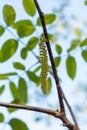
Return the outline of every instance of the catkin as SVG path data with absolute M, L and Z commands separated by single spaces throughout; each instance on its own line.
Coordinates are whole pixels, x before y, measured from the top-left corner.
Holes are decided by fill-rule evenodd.
M 40 51 L 40 58 L 41 68 L 41 72 L 40 76 L 41 80 L 41 86 L 42 88 L 46 86 L 46 81 L 48 73 L 48 62 L 47 51 L 46 47 L 45 42 L 41 41 L 39 45 Z

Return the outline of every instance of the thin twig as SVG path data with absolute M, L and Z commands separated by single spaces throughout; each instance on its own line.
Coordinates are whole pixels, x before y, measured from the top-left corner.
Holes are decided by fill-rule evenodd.
M 74 122 L 77 128 L 79 128 L 76 118 L 71 108 L 71 107 L 68 102 L 63 91 L 62 90 L 64 100 L 68 108 Z
M 56 67 L 55 67 L 53 55 L 51 49 L 49 40 L 47 31 L 45 22 L 44 17 L 44 13 L 42 12 L 38 3 L 37 0 L 34 0 L 34 2 L 38 11 L 42 25 L 44 35 L 47 40 L 46 44 L 47 46 L 48 51 L 51 63 L 54 76 L 54 77 L 56 84 L 58 95 L 60 106 L 60 111 L 64 113 L 65 113 L 64 105 L 62 95 L 62 93 L 59 81 L 57 74 Z
M 56 68 L 54 62 L 53 55 L 51 49 L 49 40 L 47 31 L 45 22 L 44 18 L 44 14 L 41 9 L 37 1 L 38 0 L 34 0 L 34 2 L 38 11 L 42 25 L 43 30 L 45 38 L 47 39 L 47 42 L 46 43 L 49 55 L 52 67 L 53 73 L 57 88 L 59 100 L 60 106 L 60 111 L 64 113 L 65 113 L 65 110 L 63 100 L 63 96 L 64 98 L 64 99 L 66 103 L 66 104 L 68 107 L 74 122 L 77 128 L 75 128 L 79 130 L 79 128 L 74 114 L 65 96 L 60 85 L 57 73 Z
M 69 104 L 66 97 L 64 93 L 63 90 L 62 90 L 63 98 L 69 110 L 69 111 L 70 112 L 71 116 L 77 128 L 79 128 L 76 118 L 73 112 L 71 106 Z M 53 73 L 49 70 L 50 74 L 53 76 Z M 61 88 L 62 89 L 62 88 Z M 78 130 L 79 130 L 79 129 Z

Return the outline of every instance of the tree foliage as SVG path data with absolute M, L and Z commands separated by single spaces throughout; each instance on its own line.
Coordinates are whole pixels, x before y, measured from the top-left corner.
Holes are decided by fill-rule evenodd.
M 2 9 L 3 21 L 4 22 L 0 22 L 0 38 L 4 38 L 5 33 L 7 33 L 7 32 L 11 34 L 11 38 L 6 37 L 7 40 L 4 41 L 1 46 L 0 51 L 0 64 L 6 64 L 10 61 L 12 62 L 11 66 L 13 67 L 13 70 L 8 71 L 4 73 L 0 73 L 0 80 L 8 81 L 9 83 L 9 89 L 12 96 L 12 100 L 9 102 L 12 103 L 25 105 L 28 103 L 29 95 L 28 90 L 31 85 L 29 84 L 33 84 L 36 88 L 34 89 L 38 90 L 37 86 L 40 86 L 40 90 L 38 95 L 42 94 L 43 95 L 48 96 L 50 95 L 52 91 L 51 91 L 53 86 L 52 83 L 54 75 L 53 76 L 52 68 L 48 54 L 47 47 L 46 49 L 42 46 L 41 55 L 37 53 L 39 52 L 40 38 L 44 36 L 42 29 L 42 24 L 41 19 L 37 14 L 37 10 L 35 6 L 34 1 L 30 0 L 22 0 L 22 4 L 24 11 L 28 16 L 26 19 L 17 19 L 17 16 L 19 12 L 16 13 L 16 11 L 15 7 L 9 4 L 5 4 Z M 70 28 L 70 25 L 68 25 L 68 21 L 66 21 L 66 17 L 60 17 L 61 16 L 63 16 L 63 9 L 66 5 L 62 6 L 62 4 L 58 9 L 58 10 L 54 9 L 53 13 L 48 14 L 48 13 L 44 15 L 45 23 L 48 28 L 48 36 L 51 43 L 51 48 L 54 48 L 53 53 L 55 54 L 53 55 L 55 65 L 58 70 L 63 58 L 64 50 L 66 54 L 66 56 L 65 65 L 67 74 L 70 79 L 74 80 L 76 75 L 77 69 L 78 68 L 77 63 L 76 57 L 72 54 L 79 49 L 81 53 L 80 55 L 86 63 L 87 61 L 87 38 L 82 39 L 82 33 L 79 28 L 74 28 L 73 31 L 75 36 L 69 40 L 68 41 L 70 44 L 69 43 L 66 50 L 66 47 L 61 45 L 59 42 L 58 36 L 61 40 L 61 36 L 66 41 L 67 38 L 68 40 L 67 28 Z M 12 130 L 28 130 L 28 128 L 26 124 L 22 121 L 19 119 L 13 118 L 7 123 L 11 126 Z M 6 84 L 2 84 L 1 86 L 0 84 L 0 96 L 2 96 L 5 92 Z M 4 118 L 5 118 L 3 113 L 0 113 L 0 123 L 4 122 Z M 14 113 L 12 112 L 17 111 L 17 109 L 8 108 L 7 111 L 10 113 Z M 20 58 L 20 62 L 18 58 L 18 60 L 14 60 L 14 59 L 17 55 L 18 54 Z M 57 21 L 57 14 L 60 19 L 60 20 L 61 21 Z M 58 28 L 58 30 L 56 33 L 54 27 Z M 40 78 L 41 69 L 43 69 L 43 71 L 41 76 Z M 85 6 L 87 2 L 86 0 L 85 0 Z M 60 22 L 60 25 L 56 25 L 59 23 L 57 22 Z M 63 32 L 65 29 L 65 35 Z M 31 55 L 31 53 L 33 55 L 33 59 Z M 48 74 L 46 74 L 46 71 L 48 71 Z M 17 82 L 15 82 L 15 79 L 17 79 Z M 41 41 L 44 42 L 48 42 L 46 41 Z M 48 64 L 48 69 L 47 66 L 47 62 Z

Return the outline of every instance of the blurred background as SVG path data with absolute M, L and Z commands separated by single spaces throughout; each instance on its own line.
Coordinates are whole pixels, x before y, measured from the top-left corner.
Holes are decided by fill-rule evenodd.
M 60 83 L 63 90 L 74 112 L 81 130 L 82 129 L 86 130 L 87 116 L 87 100 L 86 102 L 87 94 L 87 64 L 85 59 L 87 59 L 83 57 L 82 52 L 84 48 L 78 47 L 74 49 L 70 50 L 69 50 L 71 45 L 73 42 L 73 40 L 78 40 L 83 41 L 87 36 L 87 16 L 86 18 L 87 7 L 84 1 L 82 0 L 77 1 L 73 0 L 47 0 L 41 1 L 43 0 L 38 0 L 40 6 L 44 14 L 54 13 L 57 17 L 55 21 L 51 24 L 47 26 L 48 33 L 53 34 L 51 41 L 51 45 L 54 58 L 55 57 L 60 57 L 61 61 L 57 67 L 58 75 L 60 79 Z M 38 63 L 36 58 L 31 51 L 29 51 L 26 59 L 24 60 L 20 55 L 22 49 L 26 46 L 27 42 L 29 39 L 29 37 L 19 38 L 19 37 L 14 29 L 10 27 L 6 27 L 6 25 L 3 18 L 3 8 L 5 4 L 10 5 L 15 9 L 16 15 L 16 21 L 24 19 L 29 19 L 34 22 L 33 23 L 36 29 L 35 33 L 33 35 L 37 36 L 39 38 L 42 32 L 42 28 L 36 26 L 36 20 L 38 16 L 38 12 L 34 17 L 30 17 L 24 10 L 22 0 L 17 1 L 13 0 L 0 0 L 0 25 L 4 27 L 5 31 L 3 35 L 0 36 L 0 48 L 7 39 L 12 38 L 19 40 L 19 46 L 16 53 L 8 60 L 4 62 L 0 62 L 0 74 L 11 72 L 17 72 L 18 75 L 16 76 L 9 77 L 8 79 L 4 80 L 1 79 L 0 84 L 0 89 L 3 85 L 3 94 L 1 89 L 0 90 L 0 101 L 4 102 L 8 102 L 8 103 L 13 101 L 13 97 L 9 86 L 10 86 L 10 82 L 14 82 L 17 87 L 20 77 L 26 79 L 26 83 L 28 87 L 28 100 L 27 105 L 40 106 L 44 106 L 44 108 L 48 108 L 57 109 L 59 108 L 56 89 L 54 79 L 50 75 L 51 83 L 52 83 L 50 93 L 49 95 L 44 95 L 41 90 L 40 87 L 36 86 L 36 84 L 29 80 L 25 73 L 26 73 L 26 70 L 35 70 L 40 64 Z M 12 118 L 16 118 L 20 119 L 27 124 L 27 125 L 30 130 L 37 129 L 42 129 L 48 130 L 52 129 L 59 130 L 65 130 L 68 128 L 64 128 L 61 121 L 55 118 L 48 115 L 22 110 L 10 111 L 4 107 L 0 107 L 0 112 L 4 117 L 4 121 L 0 123 L 0 130 L 12 130 L 11 125 L 10 127 L 9 122 Z M 75 78 L 72 80 L 68 74 L 67 75 L 66 60 L 69 55 L 74 57 L 77 65 Z M 16 70 L 14 66 L 14 62 L 18 62 L 19 61 L 24 65 L 26 69 L 24 71 L 18 70 Z M 57 43 L 60 46 L 62 51 L 61 54 L 59 54 L 55 52 L 55 47 Z M 39 50 L 38 46 L 36 46 L 33 51 L 35 52 L 36 56 L 40 55 L 39 54 Z M 67 107 L 66 106 L 66 110 L 69 118 L 72 120 L 69 114 Z M 37 72 L 37 75 L 39 75 L 39 72 Z M 48 63 L 49 63 L 50 66 L 50 60 Z

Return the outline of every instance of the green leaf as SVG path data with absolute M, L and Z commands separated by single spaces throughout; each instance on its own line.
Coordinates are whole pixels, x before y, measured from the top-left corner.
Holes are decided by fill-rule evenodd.
M 0 122 L 4 122 L 4 116 L 1 112 L 0 115 Z
M 18 84 L 19 95 L 20 103 L 22 104 L 26 104 L 28 100 L 27 86 L 27 85 L 24 79 L 22 78 L 20 78 Z
M 38 76 L 33 72 L 27 71 L 27 75 L 30 80 L 37 84 L 37 87 L 40 83 L 40 77 Z
M 0 25 L 0 36 L 2 36 L 5 30 L 3 26 Z
M 82 56 L 85 61 L 87 62 L 87 50 L 83 50 L 82 52 Z
M 18 74 L 15 72 L 9 72 L 11 73 L 0 74 L 0 76 L 8 76 L 6 77 L 10 76 L 14 76 Z
M 62 53 L 62 47 L 60 45 L 56 44 L 55 48 L 57 53 L 60 54 Z
M 36 37 L 33 37 L 28 41 L 27 48 L 31 50 L 34 49 L 39 41 L 40 40 Z
M 0 62 L 4 62 L 4 58 L 1 50 L 0 51 Z
M 6 74 L 9 76 L 14 76 L 18 74 L 15 72 L 11 72 Z
M 86 6 L 87 4 L 87 0 L 85 0 L 84 3 Z
M 50 24 L 54 22 L 56 18 L 56 15 L 54 14 L 46 14 L 44 15 L 45 21 L 46 24 Z M 41 23 L 40 16 L 37 20 L 37 25 L 39 26 L 43 25 Z
M 68 75 L 71 79 L 74 79 L 76 74 L 76 61 L 74 57 L 70 56 L 68 56 L 66 60 L 66 67 Z
M 3 16 L 4 20 L 7 25 L 8 26 L 14 25 L 13 24 L 15 20 L 16 15 L 15 11 L 13 7 L 9 5 L 5 5 L 3 8 Z
M 26 12 L 28 14 L 31 16 L 34 16 L 36 12 L 36 8 L 34 3 L 33 0 L 23 0 L 23 5 Z
M 56 68 L 57 67 L 59 66 L 61 59 L 61 57 L 55 57 L 54 60 Z
M 84 40 L 80 42 L 80 47 L 87 46 L 87 38 L 85 39 Z
M 22 121 L 18 119 L 14 118 L 10 120 L 9 123 L 9 124 L 12 128 L 12 130 L 29 130 L 29 129 L 26 124 Z
M 5 88 L 5 85 L 2 85 L 0 88 L 0 95 L 4 92 Z
M 4 80 L 8 79 L 7 75 L 0 74 L 0 80 Z
M 9 84 L 11 92 L 11 93 L 14 98 L 14 99 L 18 98 L 19 94 L 18 95 L 18 90 L 16 86 L 13 82 L 10 82 L 10 86 Z
M 51 89 L 52 85 L 51 80 L 49 77 L 46 81 L 46 86 L 41 87 L 43 93 L 47 95 L 50 94 Z
M 1 48 L 0 53 L 0 62 L 5 62 L 6 61 L 13 56 L 16 51 L 18 46 L 18 42 L 14 39 L 10 39 L 6 41 Z
M 17 29 L 18 36 L 22 38 L 30 35 L 35 31 L 35 28 L 30 20 L 21 20 L 17 22 L 12 26 L 16 29 Z
M 24 70 L 25 70 L 25 66 L 19 62 L 14 62 L 13 65 L 15 69 Z
M 27 54 L 28 50 L 25 46 L 23 49 L 22 47 L 21 53 L 21 57 L 22 59 L 26 59 L 28 52 Z
M 73 40 L 70 47 L 69 47 L 67 51 L 68 53 L 74 50 L 78 45 L 80 41 L 81 40 Z
M 8 79 L 9 76 L 14 76 L 18 74 L 14 72 L 12 72 L 10 73 L 0 74 L 0 78 L 1 80 L 5 80 Z

